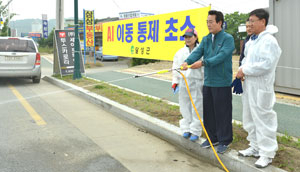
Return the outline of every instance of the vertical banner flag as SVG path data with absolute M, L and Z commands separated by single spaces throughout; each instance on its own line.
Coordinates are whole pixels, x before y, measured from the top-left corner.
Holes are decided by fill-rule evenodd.
M 43 29 L 43 36 L 46 40 L 48 37 L 48 25 L 47 14 L 42 14 Z
M 85 22 L 84 20 L 85 24 L 85 29 L 84 27 L 85 33 L 85 46 L 88 47 L 94 47 L 95 43 L 94 45 L 94 11 L 89 11 L 85 10 Z
M 103 54 L 129 57 L 153 59 L 166 60 L 172 61 L 176 52 L 185 45 L 183 35 L 186 29 L 191 28 L 195 28 L 198 33 L 198 39 L 200 43 L 203 36 L 205 36 L 209 33 L 206 22 L 210 7 L 205 7 L 196 9 L 164 14 L 132 19 L 103 23 Z

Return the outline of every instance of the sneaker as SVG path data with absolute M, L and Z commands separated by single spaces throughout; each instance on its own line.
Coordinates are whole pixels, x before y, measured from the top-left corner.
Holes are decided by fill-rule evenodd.
M 238 155 L 241 156 L 247 157 L 252 156 L 257 157 L 255 158 L 259 157 L 259 152 L 252 147 L 247 148 L 249 149 L 242 150 L 238 152 Z
M 264 168 L 268 166 L 268 165 L 272 163 L 272 158 L 267 157 L 263 156 L 262 156 L 255 162 L 255 166 L 258 168 Z
M 208 140 L 207 140 L 201 144 L 202 149 L 203 148 L 207 148 L 211 147 L 211 146 Z M 215 142 L 211 144 L 213 144 L 213 146 L 215 146 L 219 144 L 219 142 Z
M 191 135 L 191 133 L 189 132 L 184 132 L 183 135 L 184 138 L 188 139 Z
M 222 154 L 225 153 L 228 147 L 228 145 L 224 145 L 220 144 L 217 149 L 217 152 Z
M 190 137 L 190 141 L 194 142 L 198 140 L 199 138 L 199 136 L 191 134 L 193 135 Z

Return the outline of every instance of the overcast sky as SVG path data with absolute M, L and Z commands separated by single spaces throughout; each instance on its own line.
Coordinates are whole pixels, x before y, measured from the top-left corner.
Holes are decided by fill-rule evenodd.
M 95 11 L 95 17 L 99 19 L 109 17 L 118 17 L 119 12 L 123 12 L 140 10 L 142 12 L 148 13 L 161 14 L 185 10 L 199 8 L 211 4 L 213 9 L 220 10 L 225 13 L 231 13 L 237 11 L 243 13 L 247 13 L 257 8 L 265 8 L 269 6 L 269 0 L 78 0 L 79 10 L 79 18 L 82 18 L 83 14 L 83 9 Z M 54 19 L 56 14 L 56 0 L 13 0 L 9 7 L 10 11 L 17 14 L 12 20 L 35 18 L 41 18 L 42 14 L 47 14 L 48 19 Z M 67 18 L 74 17 L 74 0 L 64 0 L 64 17 Z M 4 5 L 10 0 L 2 0 Z

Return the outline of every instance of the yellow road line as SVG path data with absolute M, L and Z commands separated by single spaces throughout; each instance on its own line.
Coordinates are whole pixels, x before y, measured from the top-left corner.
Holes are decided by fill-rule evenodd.
M 34 109 L 23 97 L 10 83 L 8 86 L 19 100 L 23 106 L 34 120 L 37 124 L 38 125 L 46 125 L 46 123 L 42 118 Z

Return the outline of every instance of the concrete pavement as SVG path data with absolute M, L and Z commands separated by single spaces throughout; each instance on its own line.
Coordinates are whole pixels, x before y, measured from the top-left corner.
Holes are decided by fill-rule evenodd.
M 69 114 L 76 115 L 86 108 L 100 116 L 101 110 L 90 103 L 81 103 L 86 101 L 82 99 L 64 91 L 42 80 L 39 84 L 32 84 L 31 80 L 20 78 L 0 78 L 0 136 L 0 171 L 3 172 L 106 172 L 110 171 L 119 172 L 130 172 L 126 167 L 93 141 L 67 120 L 60 112 L 61 112 L 57 106 L 64 109 L 64 112 L 70 109 L 75 110 Z M 75 104 L 85 104 L 84 108 L 75 108 L 71 106 Z

